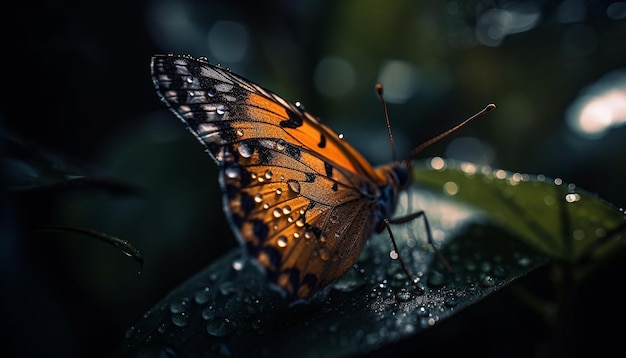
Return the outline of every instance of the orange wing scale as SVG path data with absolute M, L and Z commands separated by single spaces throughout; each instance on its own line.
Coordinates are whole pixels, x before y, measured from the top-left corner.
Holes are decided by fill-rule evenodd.
M 302 117 L 302 124 L 296 128 L 277 128 L 285 131 L 293 140 L 309 150 L 320 154 L 337 165 L 357 175 L 366 177 L 377 183 L 385 183 L 387 179 L 378 172 L 348 143 L 340 139 L 334 131 L 304 111 Z M 287 107 L 257 93 L 251 93 L 245 101 L 249 104 L 248 115 L 252 118 L 259 119 L 263 122 L 272 123 L 279 125 L 278 121 L 288 120 L 289 116 Z
M 153 81 L 160 97 L 200 141 L 222 169 L 220 181 L 224 195 L 225 212 L 237 237 L 254 259 L 265 268 L 268 279 L 292 300 L 308 300 L 316 293 L 323 290 L 353 266 L 366 240 L 377 226 L 381 187 L 390 188 L 389 167 L 375 169 L 347 143 L 339 139 L 338 135 L 309 114 L 275 94 L 222 68 L 189 57 L 159 55 L 152 58 Z M 394 198 L 385 199 L 392 203 Z

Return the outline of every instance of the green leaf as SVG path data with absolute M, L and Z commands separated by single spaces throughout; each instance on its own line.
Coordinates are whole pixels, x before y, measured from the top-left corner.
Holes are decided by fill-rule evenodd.
M 574 263 L 593 261 L 602 261 L 624 249 L 625 244 L 626 218 L 622 210 L 571 183 L 566 183 L 560 178 L 553 179 L 542 176 L 507 172 L 473 164 L 450 161 L 444 162 L 440 157 L 418 167 L 415 171 L 416 181 L 432 190 L 439 191 L 484 211 L 490 221 L 514 233 L 527 245 L 541 252 L 553 260 Z M 438 169 L 433 171 L 432 166 Z

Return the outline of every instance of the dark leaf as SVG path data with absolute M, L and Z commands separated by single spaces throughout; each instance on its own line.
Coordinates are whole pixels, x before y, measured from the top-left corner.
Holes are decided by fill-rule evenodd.
M 427 292 L 422 296 L 413 289 L 398 263 L 389 258 L 391 245 L 387 234 L 372 237 L 354 268 L 335 284 L 327 297 L 309 305 L 289 308 L 279 294 L 268 288 L 255 265 L 243 259 L 240 250 L 232 251 L 176 289 L 152 309 L 128 332 L 121 355 L 130 357 L 155 352 L 184 356 L 197 353 L 229 356 L 285 356 L 296 350 L 305 356 L 351 356 L 365 353 L 416 334 L 475 303 L 541 265 L 561 259 L 578 260 L 583 257 L 601 258 L 608 246 L 614 248 L 623 246 L 625 215 L 609 204 L 574 187 L 543 178 L 538 178 L 466 164 L 459 165 L 449 162 L 438 170 L 424 167 L 416 170 L 417 181 L 428 190 L 413 188 L 401 204 L 401 213 L 422 209 L 427 213 L 435 241 L 455 271 L 449 273 L 426 244 L 423 219 L 416 219 L 412 223 L 395 226 L 393 230 L 401 248 L 400 255 L 417 275 Z

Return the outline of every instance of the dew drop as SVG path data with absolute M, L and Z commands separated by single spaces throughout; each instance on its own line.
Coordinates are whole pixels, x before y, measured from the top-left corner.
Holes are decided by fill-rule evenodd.
M 179 327 L 186 327 L 189 321 L 188 315 L 184 312 L 180 312 L 182 313 L 174 314 L 171 319 L 173 324 Z
M 222 316 L 216 316 L 209 320 L 207 324 L 207 332 L 211 335 L 217 337 L 225 337 L 230 335 L 234 333 L 236 329 L 236 324 L 227 318 Z
M 300 233 L 296 232 L 294 232 L 293 235 L 294 239 L 296 239 L 300 238 Z
M 188 307 L 189 300 L 188 298 L 184 298 L 179 301 L 176 301 L 170 304 L 170 312 L 174 314 L 185 312 L 187 311 Z
M 323 233 L 321 233 L 319 239 L 321 240 L 319 241 L 323 243 L 327 242 L 327 235 Z
M 495 280 L 492 276 L 488 275 L 485 275 L 481 281 L 481 284 L 486 287 L 493 287 L 495 284 Z
M 264 175 L 265 177 L 265 179 L 270 180 L 272 178 L 273 174 L 271 170 L 267 170 Z
M 314 233 L 310 230 L 308 229 L 306 230 L 305 230 L 304 234 L 304 238 L 306 239 L 310 239 L 314 237 Z
M 199 290 L 195 293 L 194 298 L 196 303 L 201 304 L 208 302 L 211 296 L 209 287 L 205 287 L 205 288 Z
M 285 205 L 287 206 L 283 207 L 282 212 L 283 210 L 283 214 L 287 215 L 291 213 L 292 210 L 290 206 L 289 205 Z
M 260 193 L 259 193 L 255 195 L 254 200 L 257 203 L 261 203 L 263 199 L 263 195 Z
M 320 258 L 324 261 L 328 261 L 330 258 L 330 251 L 326 248 L 324 247 L 319 249 L 319 254 Z
M 186 77 L 186 82 L 190 84 L 193 83 L 194 79 L 193 81 L 193 77 Z
M 399 291 L 395 295 L 398 302 L 406 302 L 410 300 L 411 298 L 411 293 L 407 290 L 403 288 Z
M 569 203 L 571 203 L 576 202 L 580 200 L 580 195 L 576 193 L 570 193 L 565 196 L 565 200 Z
M 277 239 L 277 245 L 282 248 L 286 247 L 288 242 L 288 241 L 287 237 L 283 236 L 279 236 Z
M 295 223 L 297 227 L 303 227 L 305 225 L 305 221 L 304 217 L 301 217 L 297 219 Z
M 282 151 L 286 148 L 286 143 L 283 139 L 279 139 L 276 143 L 276 146 L 277 150 Z
M 522 267 L 528 267 L 530 266 L 532 262 L 530 258 L 526 257 L 519 257 L 517 261 L 518 265 Z
M 232 166 L 226 167 L 224 172 L 227 178 L 232 179 L 239 179 L 241 176 L 241 172 L 239 168 L 235 166 L 231 165 Z
M 289 179 L 287 182 L 288 185 L 291 191 L 292 191 L 295 193 L 300 193 L 301 187 L 299 182 L 293 179 Z
M 554 184 L 558 186 L 562 185 L 563 182 L 561 178 L 555 178 L 554 180 Z
M 282 189 L 278 188 L 277 188 L 275 192 L 276 195 L 281 195 L 282 193 Z
M 204 320 L 208 320 L 214 317 L 215 316 L 215 312 L 212 306 L 209 306 L 202 310 L 201 315 L 201 316 Z
M 216 94 L 216 89 L 212 87 L 211 87 L 206 90 L 206 94 L 210 97 L 214 97 Z
M 243 130 L 239 129 L 236 130 L 236 135 L 240 137 L 242 137 L 244 134 Z
M 133 337 L 137 331 L 136 330 L 134 326 L 130 326 L 125 332 L 124 337 L 125 339 L 129 339 Z
M 225 107 L 222 105 L 218 105 L 216 109 L 216 113 L 219 115 L 224 115 L 226 111 Z
M 276 218 L 280 218 L 282 214 L 282 212 L 279 208 L 275 208 L 272 213 L 272 215 Z
M 266 204 L 263 204 L 263 209 L 267 210 L 268 208 L 269 210 L 270 206 L 268 203 L 264 203 Z
M 234 260 L 232 263 L 232 268 L 236 271 L 241 271 L 243 269 L 244 265 L 242 260 Z

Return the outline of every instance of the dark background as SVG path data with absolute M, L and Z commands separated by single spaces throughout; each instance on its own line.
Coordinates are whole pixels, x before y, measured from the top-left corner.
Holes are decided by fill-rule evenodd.
M 612 88 L 625 96 L 626 80 L 606 83 L 604 75 L 626 70 L 626 3 L 594 1 L 401 1 L 397 2 L 363 1 L 283 1 L 271 6 L 262 2 L 153 0 L 93 2 L 53 1 L 19 2 L 3 12 L 2 91 L 0 113 L 1 130 L 14 137 L 19 136 L 87 170 L 131 185 L 138 190 L 131 195 L 94 186 L 4 194 L 2 224 L 2 307 L 4 348 L 23 356 L 110 356 L 122 339 L 125 330 L 161 297 L 235 244 L 222 214 L 216 167 L 197 142 L 158 99 L 151 82 L 149 64 L 153 53 L 182 53 L 210 58 L 294 101 L 301 100 L 309 110 L 342 134 L 375 165 L 392 159 L 382 110 L 373 88 L 381 80 L 390 99 L 390 115 L 399 155 L 493 102 L 498 109 L 423 153 L 424 157 L 439 155 L 487 164 L 516 172 L 564 178 L 622 208 L 626 203 L 623 183 L 626 178 L 626 127 L 617 125 L 595 140 L 578 134 L 566 122 L 592 84 L 604 92 Z M 481 320 L 481 330 L 468 323 L 451 336 L 464 342 L 495 334 L 506 336 L 505 344 L 523 347 L 521 355 L 541 355 L 542 322 L 535 317 L 521 319 L 507 336 L 497 327 L 498 315 L 508 311 L 514 320 L 525 314 L 505 292 L 497 302 L 493 297 L 468 310 L 467 320 Z M 32 234 L 33 229 L 45 225 L 65 225 L 95 229 L 130 241 L 142 251 L 146 261 L 140 276 L 137 264 L 102 242 L 74 234 Z M 430 343 L 435 352 L 448 344 L 438 339 L 436 326 Z M 416 350 L 412 344 L 401 344 L 389 350 L 403 352 Z M 13 177 L 14 168 L 6 165 L 5 180 Z M 624 105 L 615 117 L 625 123 Z M 487 356 L 499 352 L 485 344 Z

